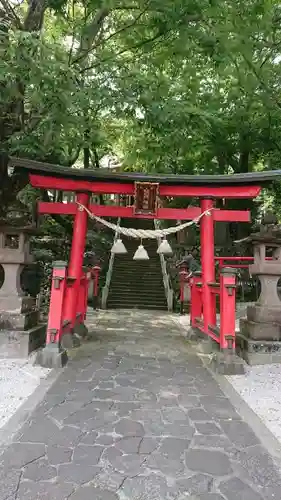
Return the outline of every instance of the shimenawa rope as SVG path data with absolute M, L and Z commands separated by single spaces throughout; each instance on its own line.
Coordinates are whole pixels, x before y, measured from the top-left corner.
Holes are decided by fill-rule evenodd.
M 172 227 L 164 229 L 146 230 L 142 229 L 128 228 L 122 227 L 115 224 L 111 223 L 104 219 L 97 216 L 93 213 L 85 206 L 77 201 L 76 203 L 80 211 L 85 210 L 88 214 L 91 219 L 95 219 L 97 222 L 101 223 L 107 227 L 120 234 L 138 239 L 151 239 L 164 238 L 170 234 L 174 234 L 194 224 L 198 224 L 198 223 L 203 216 L 210 216 L 212 208 L 207 210 L 203 212 L 196 218 L 188 222 Z

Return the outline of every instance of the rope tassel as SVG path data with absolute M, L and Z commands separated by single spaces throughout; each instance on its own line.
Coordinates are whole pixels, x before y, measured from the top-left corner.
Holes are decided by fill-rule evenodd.
M 111 249 L 111 253 L 116 254 L 126 254 L 127 252 L 127 250 L 124 244 L 120 238 L 118 238 L 114 243 Z
M 142 244 L 142 241 L 141 243 L 138 247 L 133 257 L 133 260 L 149 260 L 149 257 L 147 251 Z
M 172 254 L 173 252 L 173 251 L 169 243 L 165 237 L 160 244 L 157 250 L 157 253 L 160 254 Z

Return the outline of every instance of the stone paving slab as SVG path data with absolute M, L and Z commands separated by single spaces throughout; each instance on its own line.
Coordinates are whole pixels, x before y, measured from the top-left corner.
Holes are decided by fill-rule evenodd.
M 167 315 L 143 312 L 110 311 L 96 318 L 93 314 L 89 326 L 95 333 L 96 341 L 80 348 L 75 357 L 61 374 L 9 447 L 0 455 L 0 500 L 198 500 L 280 500 L 281 472 L 249 426 L 241 418 L 199 359 L 193 354 L 175 322 Z

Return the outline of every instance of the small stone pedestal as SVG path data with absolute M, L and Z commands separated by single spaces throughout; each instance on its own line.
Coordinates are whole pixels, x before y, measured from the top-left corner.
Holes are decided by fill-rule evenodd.
M 281 275 L 281 231 L 278 227 L 273 228 L 271 227 L 260 231 L 260 233 L 253 234 L 250 238 L 254 248 L 254 264 L 250 266 L 249 270 L 250 274 L 258 277 L 261 285 L 261 291 L 260 296 L 256 304 L 247 307 L 247 319 L 240 319 L 240 333 L 237 334 L 237 349 L 239 354 L 251 365 L 273 363 L 281 362 L 281 302 L 278 295 L 277 285 Z M 272 258 L 266 258 L 269 248 L 272 254 Z
M 238 375 L 245 374 L 245 362 L 231 350 L 228 353 L 228 350 L 226 350 L 215 353 L 211 360 L 210 365 L 211 368 L 215 373 L 223 375 Z
M 0 263 L 2 267 L 3 283 L 0 289 L 0 356 L 5 357 L 13 356 L 22 357 L 26 357 L 35 349 L 39 348 L 45 342 L 45 325 L 38 324 L 39 318 L 39 313 L 36 303 L 36 299 L 25 294 L 21 286 L 21 274 L 24 266 L 34 262 L 29 250 L 29 236 L 34 230 L 27 227 L 22 227 L 18 228 L 5 226 L 0 228 Z
M 67 364 L 68 358 L 67 352 L 64 348 L 60 347 L 58 348 L 57 344 L 47 344 L 43 349 L 38 350 L 35 363 L 47 368 L 56 368 L 54 369 L 62 368 Z

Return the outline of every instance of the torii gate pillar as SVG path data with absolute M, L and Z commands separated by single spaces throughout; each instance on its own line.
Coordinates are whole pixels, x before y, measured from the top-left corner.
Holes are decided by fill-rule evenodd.
M 72 334 L 76 333 L 84 335 L 88 332 L 84 323 L 77 322 L 76 314 L 77 310 L 77 304 L 83 268 L 83 263 L 86 241 L 88 216 L 87 211 L 78 207 L 74 219 L 72 243 L 67 278 L 68 286 L 66 290 L 66 294 L 63 317 L 68 322 L 68 327 L 64 330 L 64 334 L 62 340 L 62 345 L 65 347 L 72 347 Z M 77 202 L 86 207 L 88 207 L 90 197 L 88 193 L 77 193 Z M 76 329 L 76 323 L 77 325 L 77 332 Z
M 200 202 L 202 213 L 209 210 L 201 220 L 200 225 L 201 253 L 202 279 L 202 290 L 204 326 L 205 332 L 208 332 L 209 325 L 216 325 L 216 312 L 215 295 L 211 293 L 211 289 L 207 284 L 211 282 L 215 282 L 215 262 L 214 258 L 215 254 L 214 233 L 214 219 L 213 215 L 214 201 L 210 198 L 203 198 Z

